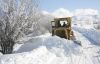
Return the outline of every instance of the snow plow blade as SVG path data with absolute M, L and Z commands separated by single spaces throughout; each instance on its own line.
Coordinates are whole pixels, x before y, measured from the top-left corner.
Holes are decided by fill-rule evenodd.
M 82 46 L 81 41 L 75 40 L 74 39 L 74 43 L 79 45 Z

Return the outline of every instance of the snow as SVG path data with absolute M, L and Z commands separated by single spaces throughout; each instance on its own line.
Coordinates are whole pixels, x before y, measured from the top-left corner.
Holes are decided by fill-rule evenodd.
M 1 56 L 4 54 L 0 53 L 0 57 Z
M 64 8 L 60 8 L 51 13 L 51 15 L 57 18 L 70 17 L 74 16 L 73 15 L 70 11 Z
M 25 42 L 30 42 L 30 43 L 26 43 L 20 47 L 17 51 L 15 51 L 16 53 L 21 53 L 21 52 L 28 52 L 28 51 L 32 51 L 34 49 L 38 48 L 39 46 L 46 46 L 50 50 L 52 51 L 52 47 L 54 51 L 56 46 L 56 51 L 57 51 L 57 49 L 59 50 L 59 49 L 63 49 L 64 51 L 68 51 L 69 49 L 75 50 L 73 48 L 75 48 L 75 46 L 78 47 L 78 45 L 74 44 L 72 41 L 69 41 L 65 39 L 58 38 L 60 37 L 54 36 L 53 38 L 52 36 L 49 36 L 50 34 L 47 34 L 47 36 L 43 36 L 43 35 L 38 37 L 33 38 Z M 54 53 L 56 53 L 55 51 Z M 68 53 L 68 52 L 65 52 Z M 65 46 L 65 45 L 67 45 Z M 70 48 L 68 49 L 68 48 Z M 48 36 L 48 37 L 47 37 Z M 78 49 L 78 48 L 77 49 Z M 61 51 L 61 50 L 60 50 Z
M 26 40 L 28 41 L 23 41 L 26 43 L 16 44 L 16 45 L 14 49 L 15 49 L 13 54 L 3 55 L 0 57 L 0 64 L 100 64 L 100 47 L 92 44 L 91 43 L 85 36 L 80 33 L 76 31 L 74 31 L 75 35 L 77 40 L 81 41 L 82 45 L 83 46 L 80 46 L 76 44 L 72 41 L 70 40 L 66 40 L 66 39 L 55 36 L 52 37 L 51 34 L 47 33 L 47 34 L 35 37 L 33 37 Z
M 93 9 L 89 8 L 87 9 L 77 9 L 73 12 L 75 16 L 86 15 L 98 15 L 98 10 Z
M 88 26 L 88 28 L 76 27 L 74 25 L 73 29 L 79 32 L 85 36 L 85 37 L 89 39 L 91 43 L 96 45 L 100 45 L 100 31 L 93 28 L 89 28 Z
M 59 8 L 53 11 L 54 12 L 49 12 L 45 10 L 44 10 L 41 12 L 45 15 L 51 15 L 55 17 L 59 17 L 57 18 L 62 17 L 67 17 L 78 16 L 89 15 L 93 16 L 94 15 L 98 15 L 99 14 L 98 10 L 89 8 L 85 9 L 76 9 L 71 11 L 67 9 L 63 8 Z

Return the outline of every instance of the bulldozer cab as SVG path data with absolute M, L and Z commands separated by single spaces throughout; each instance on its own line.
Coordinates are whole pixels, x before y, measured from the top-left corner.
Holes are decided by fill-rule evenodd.
M 53 28 L 66 28 L 71 27 L 71 18 L 69 17 L 67 18 L 55 18 L 54 21 L 51 22 Z
M 65 38 L 70 40 L 71 38 L 71 32 L 72 34 L 71 27 L 71 17 L 66 17 L 68 18 L 55 18 L 54 21 L 51 21 L 52 27 L 52 35 L 56 35 L 62 38 Z

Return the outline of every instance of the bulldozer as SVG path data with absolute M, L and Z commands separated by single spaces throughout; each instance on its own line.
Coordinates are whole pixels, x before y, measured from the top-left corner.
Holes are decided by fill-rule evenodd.
M 80 45 L 81 45 L 79 41 L 76 41 L 76 39 L 74 35 L 74 32 L 72 31 L 71 24 L 71 17 L 66 17 L 64 18 L 55 18 L 53 19 L 55 20 L 51 21 L 52 29 L 52 36 L 54 36 L 55 35 L 60 37 L 63 38 L 70 40 L 73 40 L 74 42 L 79 44 Z
M 71 17 L 67 17 L 65 18 L 55 18 L 54 21 L 51 21 L 52 27 L 52 35 L 56 35 L 62 38 L 64 38 L 70 40 L 71 40 L 74 35 L 72 30 L 71 27 Z

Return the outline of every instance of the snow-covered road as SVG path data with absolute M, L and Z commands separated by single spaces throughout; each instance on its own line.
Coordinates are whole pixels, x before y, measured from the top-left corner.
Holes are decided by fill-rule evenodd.
M 0 56 L 0 64 L 100 64 L 100 47 L 92 44 L 91 43 L 85 36 L 80 33 L 75 31 L 74 32 L 77 40 L 81 41 L 82 45 L 83 46 L 80 46 L 74 43 L 73 41 L 64 39 L 62 38 L 56 37 L 58 36 L 53 36 L 53 37 L 49 34 L 44 35 L 36 37 L 34 37 L 26 41 L 25 42 L 25 43 L 20 45 L 20 47 L 17 43 L 18 46 L 15 46 L 15 50 L 14 48 L 15 53 L 13 54 L 8 55 L 4 55 Z

